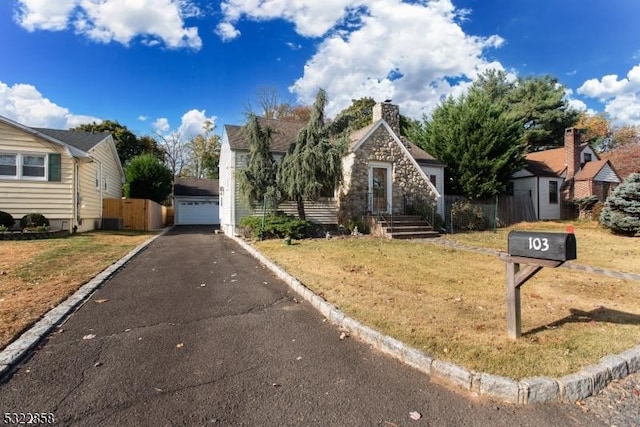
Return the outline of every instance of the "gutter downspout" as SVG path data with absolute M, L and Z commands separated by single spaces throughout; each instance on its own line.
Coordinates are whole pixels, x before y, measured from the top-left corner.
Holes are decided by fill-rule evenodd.
M 75 232 L 79 225 L 79 202 L 80 204 L 79 195 L 79 169 L 78 165 L 79 161 L 77 158 L 74 158 L 73 163 L 73 200 L 73 218 L 71 226 L 71 231 Z

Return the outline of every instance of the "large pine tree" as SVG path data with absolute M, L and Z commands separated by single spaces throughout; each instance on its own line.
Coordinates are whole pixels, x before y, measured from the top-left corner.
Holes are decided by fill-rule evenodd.
M 345 146 L 343 142 L 337 143 L 331 140 L 329 130 L 325 121 L 324 110 L 327 102 L 325 90 L 320 89 L 313 105 L 309 122 L 299 133 L 296 141 L 289 149 L 280 166 L 278 175 L 280 187 L 285 195 L 296 201 L 299 219 L 306 219 L 304 200 L 316 200 L 323 195 L 335 189 L 342 179 L 342 158 Z
M 429 153 L 445 164 L 445 194 L 463 195 L 472 199 L 482 199 L 503 193 L 512 173 L 523 166 L 525 148 L 521 138 L 522 128 L 518 123 L 510 119 L 501 105 L 496 103 L 482 91 L 473 90 L 457 99 L 451 97 L 443 101 L 434 111 L 431 117 L 412 133 L 412 138 Z

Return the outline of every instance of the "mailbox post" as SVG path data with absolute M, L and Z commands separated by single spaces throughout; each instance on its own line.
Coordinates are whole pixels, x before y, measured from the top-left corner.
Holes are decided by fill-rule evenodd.
M 508 254 L 500 254 L 500 258 L 506 262 L 507 326 L 509 338 L 516 339 L 521 336 L 521 312 L 520 289 L 522 285 L 544 267 L 557 267 L 569 260 L 576 259 L 577 253 L 575 234 L 571 233 L 554 233 L 511 231 L 508 237 Z

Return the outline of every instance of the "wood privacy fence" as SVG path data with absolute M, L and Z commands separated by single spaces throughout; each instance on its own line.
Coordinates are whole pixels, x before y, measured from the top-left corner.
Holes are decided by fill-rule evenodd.
M 158 229 L 168 225 L 168 208 L 148 199 L 133 199 L 123 198 L 121 199 L 104 199 L 103 204 L 103 220 L 102 229 L 148 230 Z

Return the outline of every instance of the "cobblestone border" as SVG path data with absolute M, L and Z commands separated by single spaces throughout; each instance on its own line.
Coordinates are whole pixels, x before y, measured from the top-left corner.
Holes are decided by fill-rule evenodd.
M 519 381 L 510 378 L 469 370 L 457 364 L 436 359 L 391 337 L 383 334 L 347 316 L 333 305 L 314 293 L 300 282 L 239 237 L 229 236 L 282 280 L 294 291 L 307 301 L 332 323 L 346 330 L 353 336 L 394 358 L 424 373 L 443 380 L 471 393 L 501 400 L 505 402 L 517 404 L 531 404 L 561 401 L 571 403 L 578 401 L 597 393 L 611 381 L 640 371 L 640 345 L 616 355 L 605 356 L 596 364 L 585 367 L 577 373 L 558 378 L 538 377 L 525 378 Z M 478 248 L 482 253 L 498 253 L 490 249 Z M 451 244 L 456 247 L 462 246 Z
M 49 311 L 37 322 L 19 337 L 0 352 L 0 378 L 4 376 L 10 369 L 22 359 L 29 350 L 36 346 L 41 339 L 55 327 L 63 321 L 69 313 L 87 300 L 90 295 L 136 255 L 143 250 L 156 239 L 169 231 L 172 227 L 168 227 L 139 245 L 119 260 L 105 269 L 81 287 L 64 301 Z

